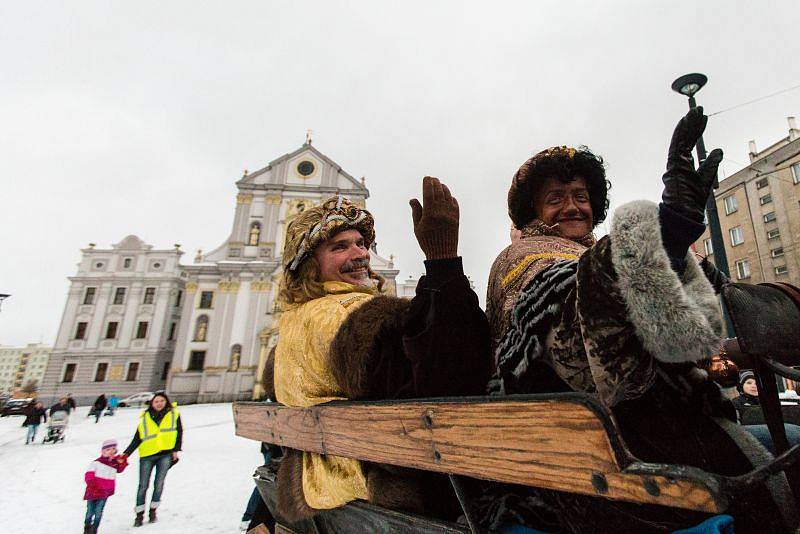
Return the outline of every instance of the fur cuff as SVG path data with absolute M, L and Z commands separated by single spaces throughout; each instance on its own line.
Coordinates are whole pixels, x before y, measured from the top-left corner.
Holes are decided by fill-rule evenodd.
M 618 277 L 617 285 L 637 335 L 646 350 L 660 361 L 671 363 L 694 361 L 709 357 L 719 349 L 722 324 L 719 307 L 712 287 L 700 269 L 691 253 L 687 254 L 687 268 L 681 280 L 671 268 L 669 260 L 662 243 L 657 204 L 647 201 L 633 201 L 616 209 L 610 235 L 611 239 L 612 261 Z

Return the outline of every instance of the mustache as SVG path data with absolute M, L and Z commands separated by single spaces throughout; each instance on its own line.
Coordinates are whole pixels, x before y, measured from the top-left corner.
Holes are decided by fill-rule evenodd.
M 357 260 L 353 260 L 343 265 L 339 272 L 346 273 L 351 272 L 360 269 L 365 268 L 369 268 L 369 259 L 358 259 Z

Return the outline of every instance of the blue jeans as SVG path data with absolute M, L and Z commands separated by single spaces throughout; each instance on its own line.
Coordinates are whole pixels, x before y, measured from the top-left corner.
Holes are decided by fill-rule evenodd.
M 93 525 L 94 527 L 98 527 L 100 523 L 102 515 L 107 499 L 87 500 L 87 510 L 85 520 L 85 525 Z
M 143 512 L 145 508 L 146 495 L 153 469 L 156 470 L 153 493 L 151 497 L 150 508 L 155 509 L 159 505 L 167 472 L 171 466 L 171 453 L 158 454 L 142 458 L 140 458 L 139 479 L 135 512 Z
M 760 424 L 758 425 L 744 425 L 741 427 L 752 435 L 771 453 L 775 456 L 776 452 L 767 424 Z M 786 434 L 790 447 L 795 445 L 800 444 L 800 426 L 792 424 L 784 424 Z
M 27 424 L 27 429 L 26 444 L 34 442 L 37 431 L 37 430 L 39 426 L 38 424 L 29 424 L 28 426 Z

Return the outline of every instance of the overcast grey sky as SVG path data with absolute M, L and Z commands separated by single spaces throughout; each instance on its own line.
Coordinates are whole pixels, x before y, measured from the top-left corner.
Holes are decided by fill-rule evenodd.
M 366 175 L 381 255 L 395 254 L 402 277 L 422 273 L 421 259 L 411 229 L 408 199 L 419 194 L 422 175 L 440 176 L 460 201 L 462 216 L 460 252 L 482 298 L 491 261 L 509 241 L 505 197 L 512 174 L 529 155 L 549 146 L 585 144 L 607 159 L 613 208 L 633 198 L 658 199 L 666 149 L 674 124 L 686 110 L 686 100 L 668 89 L 674 77 L 691 71 L 705 72 L 711 80 L 697 98 L 710 113 L 799 83 L 800 1 L 760 3 L 739 1 L 667 2 L 391 2 L 145 1 L 26 2 L 0 3 L 0 246 L 0 293 L 12 293 L 0 312 L 0 344 L 54 341 L 80 248 L 93 241 L 103 249 L 133 233 L 159 249 L 182 243 L 189 263 L 197 249 L 210 250 L 225 240 L 231 230 L 237 180 L 245 168 L 253 170 L 302 144 L 306 129 L 314 129 L 314 144 L 354 176 Z M 727 157 L 721 170 L 729 176 L 747 162 L 747 141 L 754 138 L 761 149 L 787 134 L 786 116 L 800 114 L 800 90 L 711 118 L 705 137 L 707 148 L 722 147 Z

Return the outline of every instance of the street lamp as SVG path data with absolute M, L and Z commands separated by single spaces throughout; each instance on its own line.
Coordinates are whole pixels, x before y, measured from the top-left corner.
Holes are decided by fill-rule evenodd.
M 713 252 L 717 269 L 729 277 L 730 275 L 724 241 L 721 230 L 714 192 L 712 191 L 706 203 L 707 220 L 710 232 Z M 708 79 L 705 75 L 698 73 L 690 73 L 677 78 L 671 85 L 672 90 L 687 97 L 690 109 L 696 108 L 695 94 L 707 83 Z M 707 156 L 703 138 L 701 135 L 696 144 L 697 155 L 700 162 L 704 161 Z M 713 189 L 720 187 L 716 176 Z

